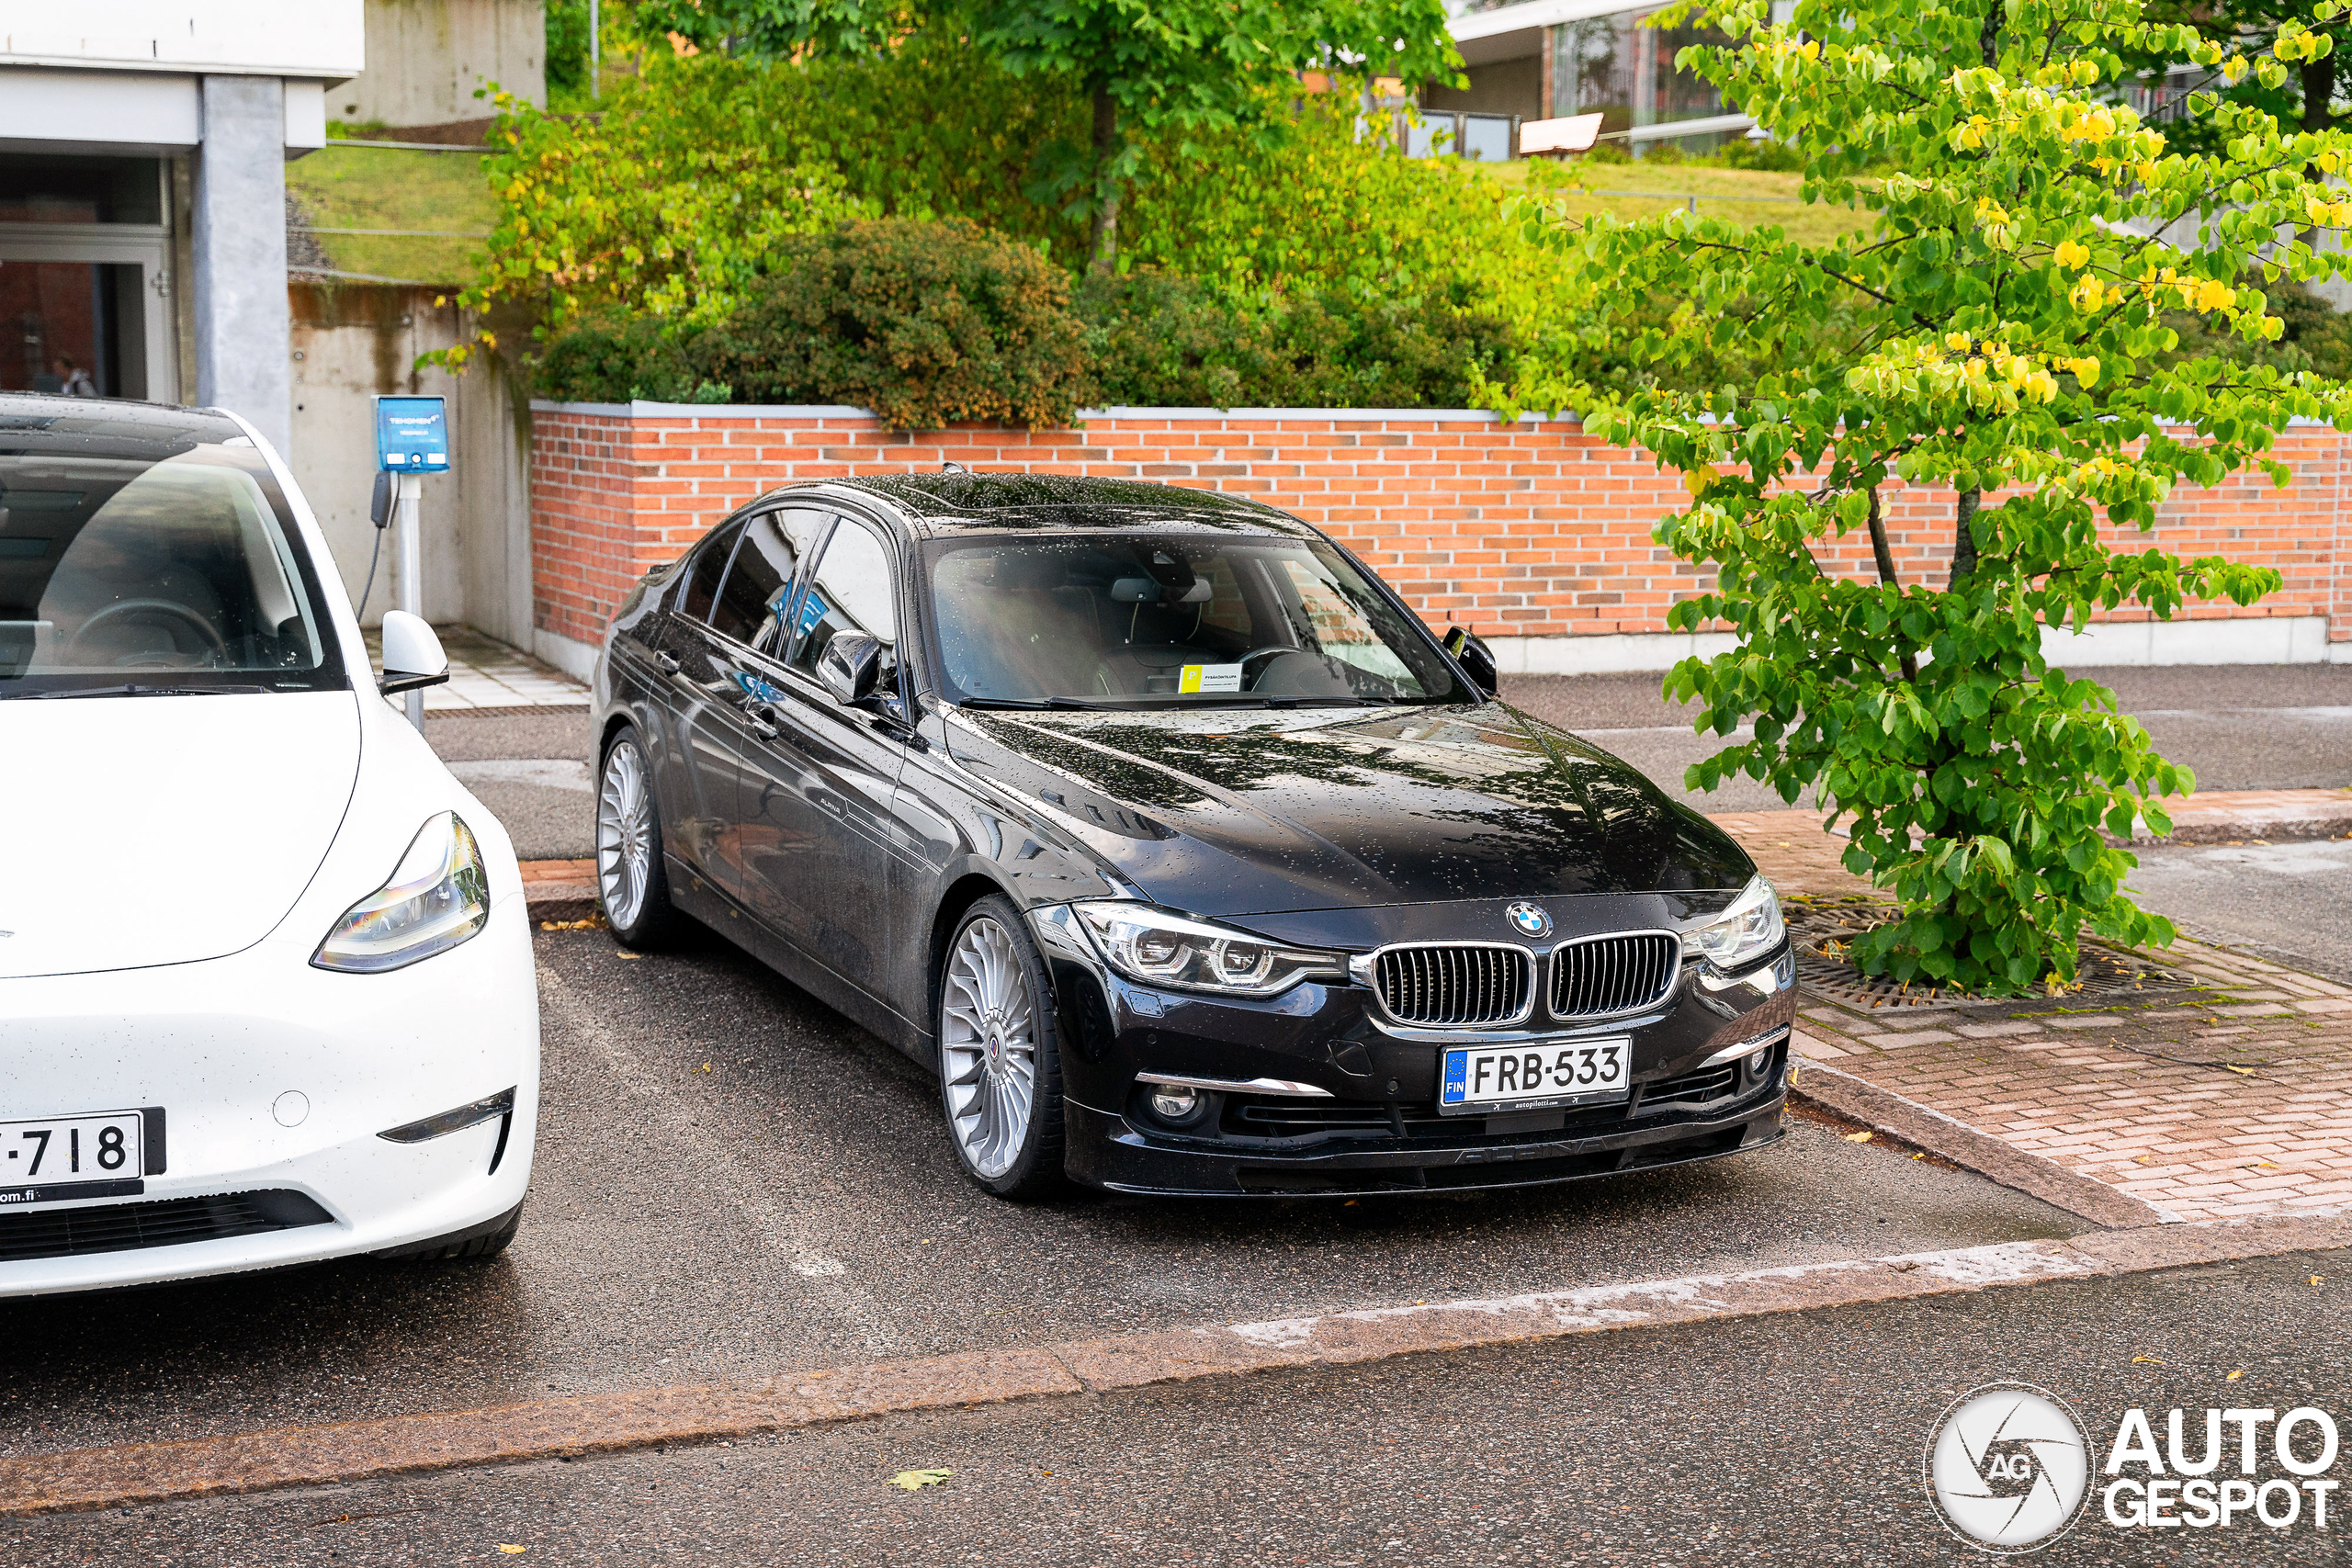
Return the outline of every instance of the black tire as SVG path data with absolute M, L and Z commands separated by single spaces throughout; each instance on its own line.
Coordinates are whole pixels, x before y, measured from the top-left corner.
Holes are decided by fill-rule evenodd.
M 624 946 L 639 952 L 660 948 L 673 935 L 679 921 L 667 884 L 661 812 L 650 766 L 639 735 L 631 725 L 615 731 L 600 760 L 595 802 L 596 886 L 598 905 L 614 937 Z M 636 788 L 641 792 L 643 819 L 641 826 L 645 856 L 641 886 L 631 908 L 628 881 L 619 863 L 630 850 L 619 820 L 627 807 L 628 783 L 616 773 L 634 766 Z M 614 815 L 615 841 L 608 844 L 608 815 Z
M 1064 1168 L 1065 1125 L 1056 1021 L 1048 976 L 1022 916 L 1007 897 L 993 894 L 977 902 L 961 916 L 942 954 L 934 983 L 934 1022 L 938 1032 L 940 1079 L 950 1145 L 964 1175 L 996 1196 L 1023 1201 L 1053 1197 L 1069 1189 Z M 1028 998 L 1030 1077 L 1026 1122 L 1015 1145 L 1004 1122 L 992 1123 L 1006 1135 L 992 1140 L 977 1154 L 966 1145 L 992 1125 L 989 1119 L 1005 1102 L 1001 1097 L 982 1105 L 993 1087 L 1017 1077 L 1018 1048 L 1008 1043 L 989 1045 L 988 1032 L 971 1021 L 972 995 L 957 978 L 957 960 L 968 938 L 989 943 L 1001 937 L 1011 961 L 1002 970 L 1018 978 Z M 978 1089 L 958 1078 L 975 1070 L 990 1083 Z M 1007 1032 L 996 1038 L 1008 1043 L 1012 1035 L 1009 1012 L 1001 1018 Z M 960 1010 L 967 1018 L 961 1025 L 954 1015 Z M 959 1088 L 971 1090 L 959 1101 Z
M 519 1230 L 523 1204 L 519 1204 L 495 1219 L 442 1237 L 381 1251 L 373 1256 L 388 1261 L 419 1262 L 493 1258 L 506 1249 Z

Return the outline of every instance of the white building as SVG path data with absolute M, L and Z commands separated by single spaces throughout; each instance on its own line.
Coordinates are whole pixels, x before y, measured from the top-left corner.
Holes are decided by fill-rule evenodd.
M 285 446 L 291 433 L 284 163 L 325 143 L 326 86 L 350 78 L 364 64 L 363 0 L 101 0 L 72 7 L 12 1 L 0 8 L 0 389 L 74 390 L 228 406 Z
M 1425 87 L 1418 96 L 1423 124 L 1399 127 L 1408 152 L 1423 156 L 1434 149 L 1497 161 L 1514 154 L 1514 128 L 1528 121 L 1595 113 L 1603 115 L 1602 135 L 1626 142 L 1634 152 L 1660 141 L 1679 141 L 1690 152 L 1704 152 L 1727 136 L 1744 134 L 1753 121 L 1727 107 L 1711 83 L 1673 67 L 1679 49 L 1722 37 L 1715 29 L 1699 26 L 1662 28 L 1650 25 L 1661 6 L 1623 0 L 1530 0 L 1500 6 L 1487 0 L 1452 0 L 1452 37 L 1465 63 L 1466 88 Z M 1792 11 L 1792 0 L 1781 0 L 1775 13 Z

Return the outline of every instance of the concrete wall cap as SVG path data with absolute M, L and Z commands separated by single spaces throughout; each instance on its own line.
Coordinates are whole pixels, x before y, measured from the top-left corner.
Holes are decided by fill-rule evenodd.
M 1073 418 L 1080 423 L 1096 420 L 1164 420 L 1192 422 L 1286 420 L 1324 420 L 1345 423 L 1504 423 L 1501 414 L 1487 410 L 1276 408 L 1112 407 L 1079 410 Z M 871 411 L 848 405 L 770 405 L 684 404 L 639 400 L 627 403 L 566 402 L 534 398 L 530 406 L 537 412 L 609 417 L 688 417 L 724 420 L 789 419 L 876 419 Z M 1572 416 L 1553 420 L 1531 412 L 1519 417 L 1517 423 L 1577 425 L 1580 422 Z

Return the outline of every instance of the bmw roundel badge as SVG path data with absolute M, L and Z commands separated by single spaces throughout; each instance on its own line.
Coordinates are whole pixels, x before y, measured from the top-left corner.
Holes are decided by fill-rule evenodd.
M 1506 912 L 1510 922 L 1521 935 L 1531 938 L 1540 938 L 1549 934 L 1554 926 L 1548 913 L 1532 902 L 1519 901 L 1510 906 Z

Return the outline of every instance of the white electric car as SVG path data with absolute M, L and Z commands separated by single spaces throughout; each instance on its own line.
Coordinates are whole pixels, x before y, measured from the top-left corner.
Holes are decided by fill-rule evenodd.
M 351 1256 L 451 1258 L 498 1252 L 514 1234 L 532 1162 L 538 1073 L 537 1005 L 525 898 L 509 838 L 385 699 L 316 521 L 279 457 L 234 415 L 124 402 L 0 395 L 0 1297 L 190 1278 Z M 446 678 L 446 659 L 424 622 L 392 613 L 385 628 L 387 690 Z

